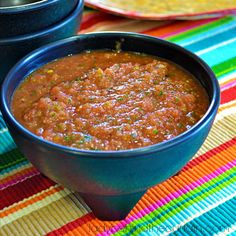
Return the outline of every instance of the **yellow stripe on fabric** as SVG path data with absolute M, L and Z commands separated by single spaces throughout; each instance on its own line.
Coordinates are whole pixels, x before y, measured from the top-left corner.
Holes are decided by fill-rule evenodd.
M 210 131 L 206 140 L 197 153 L 194 157 L 195 158 L 216 147 L 230 140 L 236 136 L 236 129 L 233 127 L 236 127 L 236 107 L 234 107 L 227 110 L 227 116 L 226 116 L 221 113 L 225 112 L 223 111 L 220 113 L 218 113 L 217 117 Z
M 221 86 L 223 86 L 235 81 L 236 81 L 236 72 L 234 77 L 233 74 L 229 74 L 231 75 L 226 76 L 219 80 L 220 87 Z
M 236 100 L 232 100 L 234 101 L 231 101 L 227 103 L 221 105 L 218 110 L 218 113 L 221 113 L 221 115 L 227 116 L 225 115 L 230 114 L 231 114 L 236 112 Z M 218 117 L 217 115 L 216 120 Z
M 4 180 L 2 179 L 9 177 L 18 173 L 26 170 L 27 169 L 34 168 L 31 163 L 27 163 L 24 165 L 22 165 L 14 169 L 11 169 L 11 171 L 3 173 L 4 174 L 0 174 L 0 183 Z
M 14 204 L 8 207 L 7 207 L 0 211 L 1 216 L 1 220 L 0 225 L 8 224 L 9 223 L 24 215 L 28 214 L 32 211 L 33 211 L 37 208 L 39 208 L 49 204 L 52 202 L 57 200 L 70 194 L 70 191 L 59 186 L 60 185 L 55 185 L 32 196 Z M 50 194 L 51 190 L 53 190 L 57 189 L 57 188 L 61 189 L 59 191 L 57 190 Z M 49 195 L 43 198 L 42 195 L 44 195 L 47 194 Z M 39 199 L 41 200 L 35 200 L 35 198 Z M 24 203 L 28 203 L 26 205 L 26 207 Z
M 9 236 L 16 235 L 23 236 L 40 235 L 44 235 L 78 218 L 83 216 L 83 215 L 88 213 L 86 209 L 83 207 L 74 194 L 70 193 L 69 195 L 62 197 L 64 198 L 57 199 L 49 204 L 45 206 L 41 207 L 32 206 L 33 210 L 32 212 L 27 214 L 20 217 L 16 220 L 2 227 L 2 231 L 4 236 Z
M 226 84 L 232 81 L 236 81 L 236 71 L 232 72 L 232 73 L 221 76 L 220 80 L 218 80 L 220 84 L 221 85 Z

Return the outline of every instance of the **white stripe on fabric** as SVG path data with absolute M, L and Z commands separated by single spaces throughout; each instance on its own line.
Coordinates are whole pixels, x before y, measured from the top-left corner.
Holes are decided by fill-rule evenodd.
M 187 218 L 187 219 L 183 221 L 179 224 L 173 227 L 173 231 L 172 229 L 171 233 L 175 232 L 176 231 L 180 228 L 184 226 L 186 224 L 190 222 L 196 218 L 199 217 L 207 212 L 208 212 L 213 209 L 224 203 L 233 198 L 236 197 L 236 192 L 231 195 L 227 196 L 227 197 L 217 201 L 217 202 L 212 201 L 208 206 L 207 204 L 207 208 L 198 212 L 198 213 L 193 214 L 192 216 Z M 170 232 L 165 232 L 167 233 L 160 234 L 163 235 L 168 235 Z M 205 200 L 205 203 L 209 202 Z
M 236 38 L 233 38 L 231 39 L 218 44 L 214 45 L 211 47 L 195 52 L 198 56 L 205 54 L 216 49 L 230 44 L 234 42 L 236 42 Z
M 8 129 L 6 128 L 4 128 L 0 130 L 0 134 L 7 132 L 8 132 Z

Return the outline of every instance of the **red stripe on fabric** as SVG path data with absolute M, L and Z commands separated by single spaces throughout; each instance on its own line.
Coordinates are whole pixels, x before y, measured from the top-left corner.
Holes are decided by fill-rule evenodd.
M 168 21 L 170 22 L 166 24 L 159 27 L 160 26 L 142 32 L 142 33 L 155 36 L 162 37 L 169 37 L 176 34 L 189 30 L 195 27 L 198 27 L 202 25 L 207 24 L 211 22 L 215 21 L 219 18 L 215 18 L 211 19 L 206 19 L 194 21 Z
M 177 23 L 178 21 L 173 20 L 169 20 L 169 21 L 160 22 L 162 23 L 160 24 L 159 25 L 152 28 L 150 28 L 147 30 L 141 31 L 140 33 L 144 34 L 148 34 L 149 32 L 156 31 L 156 30 L 164 28 L 168 26 L 171 26 Z
M 221 104 L 224 104 L 231 101 L 236 100 L 236 86 L 232 87 L 221 92 Z
M 93 214 L 91 213 L 89 213 L 73 221 L 68 223 L 60 228 L 55 230 L 48 233 L 47 236 L 55 236 L 62 235 L 72 230 L 77 227 L 81 226 L 86 223 L 90 221 L 95 218 Z
M 86 21 L 82 22 L 80 29 L 80 30 L 84 30 L 92 26 L 93 26 L 98 23 L 104 21 L 117 21 L 123 19 L 125 19 L 120 17 L 107 14 L 105 13 L 99 12 L 97 13 L 96 13 Z
M 187 171 L 187 170 L 192 168 L 197 165 L 205 161 L 211 157 L 219 153 L 232 146 L 236 144 L 236 138 L 232 138 L 232 139 L 210 150 L 196 158 L 192 160 L 184 167 L 183 167 L 181 171 Z
M 81 23 L 85 23 L 83 22 L 87 21 L 92 18 L 96 15 L 100 13 L 98 12 L 93 12 L 95 11 L 91 12 L 84 12 L 82 18 Z
M 220 18 L 207 18 L 209 19 L 204 19 L 192 21 L 186 21 L 187 25 L 184 27 L 174 32 L 171 32 L 167 35 L 165 37 L 171 36 L 177 34 L 178 34 L 185 31 L 190 30 L 193 28 L 199 27 L 203 25 L 208 24 L 219 19 Z
M 222 144 L 217 147 L 212 149 L 195 159 L 189 162 L 181 171 L 181 172 L 185 172 L 190 169 L 204 161 L 208 159 L 216 154 L 221 152 L 228 148 L 229 148 L 235 144 L 236 144 L 236 138 L 234 138 Z M 94 215 L 91 213 L 88 214 L 69 223 L 54 231 L 52 231 L 46 235 L 53 236 L 62 235 L 69 232 L 78 227 L 90 221 L 95 219 Z
M 29 178 L 12 186 L 2 190 L 1 193 L 0 210 L 13 204 L 31 196 L 44 190 L 56 184 L 53 181 L 42 175 L 37 175 L 30 178 Z

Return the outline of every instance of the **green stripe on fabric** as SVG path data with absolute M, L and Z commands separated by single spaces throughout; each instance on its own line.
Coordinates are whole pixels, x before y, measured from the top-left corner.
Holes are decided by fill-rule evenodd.
M 178 228 L 175 232 L 169 234 L 170 236 L 177 235 L 184 235 L 195 234 L 208 235 L 212 235 L 219 232 L 226 234 L 228 230 L 236 221 L 236 198 L 233 198 L 213 209 L 194 219 L 186 224 L 182 227 Z
M 191 37 L 201 32 L 208 31 L 210 29 L 215 28 L 219 26 L 220 26 L 224 27 L 222 25 L 234 20 L 235 20 L 235 18 L 231 16 L 227 16 L 227 17 L 222 18 L 216 21 L 198 27 L 187 31 L 174 36 L 171 36 L 167 38 L 169 40 L 173 42 L 177 42 L 182 40 L 183 39 L 187 39 L 185 38 Z
M 186 213 L 186 209 L 196 203 L 198 203 L 209 196 L 223 189 L 236 182 L 236 167 L 234 167 L 229 170 L 211 180 L 179 197 L 172 200 L 166 204 L 156 209 L 143 217 L 132 222 L 132 229 L 128 225 L 122 230 L 129 233 L 128 235 L 134 236 L 139 234 L 138 230 L 142 224 L 152 224 L 153 227 L 158 225 L 169 219 L 181 211 Z M 119 231 L 113 235 L 119 235 Z M 138 229 L 135 231 L 131 230 L 133 229 Z M 179 209 L 174 207 L 179 206 Z
M 29 164 L 29 161 L 28 160 L 24 160 L 14 165 L 9 166 L 8 168 L 4 168 L 1 172 L 0 174 L 2 175 L 7 174 L 18 169 L 19 168 L 25 167 L 25 166 Z
M 21 152 L 17 149 L 14 149 L 10 151 L 0 155 L 0 171 L 4 169 L 17 164 L 21 162 L 26 160 L 26 159 Z
M 200 202 L 211 195 L 212 194 L 216 193 L 216 192 L 228 187 L 231 183 L 232 185 L 231 178 L 233 176 L 235 176 L 235 173 L 224 179 L 206 189 L 205 189 L 201 192 L 201 196 L 196 193 L 189 197 L 181 201 L 176 201 L 176 200 L 172 202 L 172 206 L 168 207 L 164 213 L 164 211 L 158 214 L 159 208 L 152 213 L 154 213 L 152 218 L 147 221 L 143 222 L 139 222 L 141 223 L 135 228 L 139 229 L 144 224 L 151 224 L 153 228 L 154 227 L 155 227 L 167 220 L 173 217 L 174 218 L 176 214 L 181 213 L 182 213 L 182 216 L 183 220 L 187 217 L 191 216 L 190 215 L 188 211 L 185 210 L 194 204 L 195 204 Z M 141 233 L 137 231 L 135 232 L 131 232 L 130 235 L 135 236 L 139 235 Z M 217 185 L 221 183 L 221 187 Z M 236 178 L 233 179 L 236 181 Z M 207 201 L 206 204 L 208 204 Z M 171 220 L 174 221 L 174 219 Z M 177 206 L 178 208 L 175 207 Z
M 236 57 L 234 57 L 230 59 L 219 64 L 212 66 L 212 69 L 216 75 L 218 77 L 223 75 L 234 71 L 235 69 L 236 71 Z

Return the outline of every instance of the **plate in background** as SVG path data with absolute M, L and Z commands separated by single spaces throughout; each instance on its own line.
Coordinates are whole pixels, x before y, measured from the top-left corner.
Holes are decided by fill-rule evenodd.
M 195 1 L 187 0 L 171 0 L 167 1 L 151 0 L 85 0 L 85 4 L 90 7 L 101 10 L 106 12 L 124 16 L 129 18 L 140 19 L 152 20 L 175 19 L 195 19 L 208 18 L 222 16 L 227 14 L 231 14 L 236 13 L 236 0 L 193 0 Z

